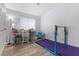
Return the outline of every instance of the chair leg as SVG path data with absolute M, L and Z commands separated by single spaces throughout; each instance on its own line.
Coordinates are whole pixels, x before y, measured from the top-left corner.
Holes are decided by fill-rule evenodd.
M 29 43 L 29 38 L 27 38 L 27 43 Z
M 22 38 L 22 46 L 24 43 L 24 38 Z

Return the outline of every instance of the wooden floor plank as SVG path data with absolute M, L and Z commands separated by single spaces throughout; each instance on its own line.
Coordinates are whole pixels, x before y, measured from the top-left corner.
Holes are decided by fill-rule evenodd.
M 35 43 L 30 43 L 32 44 L 19 45 L 15 46 L 17 47 L 13 46 L 5 47 L 3 51 L 2 56 L 43 56 L 47 55 L 51 56 L 53 55 L 43 49 L 42 47 Z

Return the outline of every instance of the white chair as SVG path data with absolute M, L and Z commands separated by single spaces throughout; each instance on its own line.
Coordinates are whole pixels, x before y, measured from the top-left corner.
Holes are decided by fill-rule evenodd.
M 24 43 L 25 42 L 29 43 L 29 31 L 26 31 L 22 32 L 22 46 Z

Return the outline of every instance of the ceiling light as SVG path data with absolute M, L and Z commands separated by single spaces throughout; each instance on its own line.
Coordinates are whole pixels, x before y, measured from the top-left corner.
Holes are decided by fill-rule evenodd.
M 40 3 L 35 3 L 38 5 L 40 5 Z

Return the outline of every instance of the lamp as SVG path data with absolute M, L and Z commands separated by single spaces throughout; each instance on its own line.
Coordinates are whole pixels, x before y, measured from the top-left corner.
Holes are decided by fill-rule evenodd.
M 11 22 L 14 21 L 13 17 L 12 16 L 8 16 L 10 23 L 9 21 L 10 27 L 9 26 L 10 30 L 9 41 L 8 45 L 11 45 L 10 39 L 12 39 L 12 34 L 11 36 L 12 30 L 12 25 L 14 28 L 14 23 Z

